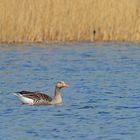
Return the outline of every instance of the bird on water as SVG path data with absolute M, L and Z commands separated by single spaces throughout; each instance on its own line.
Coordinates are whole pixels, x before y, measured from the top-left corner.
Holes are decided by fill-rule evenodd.
M 53 96 L 53 98 L 46 94 L 38 92 L 24 91 L 22 91 L 14 93 L 15 96 L 16 94 L 16 97 L 23 103 L 21 104 L 34 105 L 53 105 L 62 103 L 61 89 L 63 88 L 67 88 L 70 86 L 63 81 L 58 81 L 55 86 L 54 98 Z

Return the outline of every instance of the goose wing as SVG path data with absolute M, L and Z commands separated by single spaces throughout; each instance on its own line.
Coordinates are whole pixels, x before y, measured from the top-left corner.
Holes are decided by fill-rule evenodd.
M 24 97 L 25 97 L 35 100 L 45 100 L 50 102 L 51 100 L 52 102 L 52 98 L 49 96 L 45 94 L 38 92 L 22 91 L 18 92 L 18 94 L 22 95 Z

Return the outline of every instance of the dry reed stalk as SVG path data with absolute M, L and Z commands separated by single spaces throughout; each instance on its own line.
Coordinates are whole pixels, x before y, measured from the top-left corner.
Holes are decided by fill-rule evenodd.
M 0 0 L 0 42 L 31 42 L 54 41 L 92 41 L 96 40 L 103 41 L 101 40 L 108 41 L 113 41 L 111 40 L 120 41 L 140 41 L 140 0 L 117 0 L 119 1 L 111 0 L 9 0 Z

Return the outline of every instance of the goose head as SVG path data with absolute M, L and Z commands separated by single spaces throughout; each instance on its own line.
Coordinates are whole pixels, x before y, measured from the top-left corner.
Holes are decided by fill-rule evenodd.
M 64 88 L 68 88 L 70 86 L 63 81 L 58 81 L 56 84 L 56 88 L 60 88 L 58 89 Z

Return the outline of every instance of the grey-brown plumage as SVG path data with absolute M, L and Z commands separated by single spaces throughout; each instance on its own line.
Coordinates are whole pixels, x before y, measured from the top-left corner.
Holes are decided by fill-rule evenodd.
M 16 92 L 15 94 L 18 98 L 23 104 L 34 105 L 45 105 L 54 104 L 58 104 L 62 102 L 62 99 L 60 90 L 63 88 L 67 88 L 68 86 L 64 81 L 61 81 L 57 82 L 57 83 L 55 87 L 55 91 L 54 98 L 51 97 L 45 94 L 38 92 L 24 91 Z
M 22 91 L 21 92 L 17 92 L 24 97 L 28 98 L 33 99 L 34 103 L 39 104 L 50 104 L 48 103 L 52 101 L 52 97 L 49 96 L 45 94 L 38 92 L 23 91 Z

